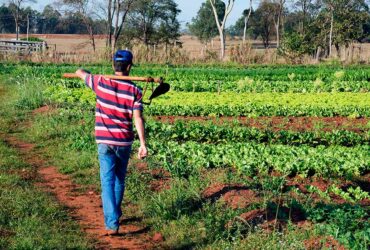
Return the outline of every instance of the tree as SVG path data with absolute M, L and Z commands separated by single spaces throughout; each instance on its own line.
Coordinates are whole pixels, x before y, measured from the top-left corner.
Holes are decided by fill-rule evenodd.
M 330 24 L 329 41 L 329 56 L 331 56 L 332 52 L 332 47 L 333 43 L 332 42 L 333 38 L 333 34 L 334 18 L 334 11 L 335 5 L 336 0 L 323 0 L 324 4 L 325 4 L 329 14 L 330 14 Z
M 217 11 L 217 1 L 221 1 L 222 0 L 208 0 L 211 4 L 217 26 L 219 33 L 220 41 L 221 45 L 220 52 L 220 58 L 223 59 L 225 55 L 226 44 L 225 35 L 225 27 L 227 19 L 233 8 L 235 0 L 227 0 L 227 4 L 222 1 L 225 4 L 225 11 L 221 22 L 218 17 L 219 13 Z
M 313 52 L 315 50 L 314 49 L 309 38 L 308 40 L 306 36 L 298 32 L 294 31 L 293 32 L 284 34 L 284 38 L 278 51 L 282 54 L 285 58 L 294 63 L 301 63 L 304 56 Z
M 0 33 L 10 33 L 14 31 L 15 29 L 15 24 L 12 20 L 14 19 L 13 15 L 10 9 L 4 4 L 1 6 L 0 7 Z
M 251 21 L 254 28 L 254 31 L 257 36 L 261 36 L 262 39 L 265 47 L 269 47 L 271 37 L 274 33 L 274 24 L 275 20 L 274 19 L 276 11 L 276 4 L 269 1 L 262 1 L 259 6 L 255 12 Z
M 317 19 L 325 24 L 322 28 L 323 33 L 321 39 L 326 40 L 327 35 L 329 35 L 329 39 L 327 41 L 327 46 L 328 55 L 332 57 L 332 49 L 334 45 L 337 49 L 338 53 L 341 45 L 348 47 L 349 43 L 357 39 L 363 35 L 364 31 L 364 25 L 367 19 L 369 8 L 365 0 L 323 0 L 323 7 Z
M 177 15 L 181 11 L 177 8 L 177 4 L 172 0 L 137 0 L 133 6 L 127 17 L 124 33 L 124 43 L 128 44 L 134 41 L 140 41 L 146 45 L 146 46 L 163 43 L 167 45 L 177 40 L 180 35 L 179 31 L 180 25 L 177 19 Z
M 316 59 L 319 60 L 322 50 L 325 52 L 324 55 L 328 56 L 332 55 L 332 47 L 337 48 L 337 54 L 341 57 L 341 47 L 345 47 L 346 51 L 352 41 L 361 41 L 366 35 L 366 24 L 370 17 L 368 4 L 363 0 L 336 0 L 334 1 L 325 1 L 323 5 L 312 4 L 307 13 L 307 21 L 304 32 L 294 33 L 294 31 L 286 37 L 287 41 L 283 43 L 282 51 L 286 54 L 294 55 L 296 53 L 302 54 L 303 53 L 315 55 Z
M 208 0 L 201 5 L 195 18 L 192 19 L 191 23 L 188 23 L 187 26 L 191 34 L 197 37 L 203 44 L 207 44 L 212 38 L 218 35 L 218 30 L 216 22 L 211 17 L 213 16 L 213 12 L 211 4 Z M 218 16 L 218 20 L 221 22 L 225 12 L 225 5 L 220 1 L 216 1 L 216 5 Z
M 299 0 L 295 3 L 295 7 L 299 9 L 299 14 L 301 14 L 301 18 L 300 22 L 301 22 L 299 30 L 302 35 L 306 34 L 305 33 L 306 24 L 310 21 L 310 18 L 312 11 L 314 8 L 313 0 Z
M 361 0 L 355 0 L 349 1 L 339 0 L 339 6 L 337 6 L 336 13 L 334 17 L 334 22 L 333 28 L 335 36 L 332 38 L 332 42 L 340 56 L 340 46 L 343 45 L 348 48 L 350 43 L 354 41 L 360 41 L 364 34 L 364 25 L 367 21 L 369 16 L 369 8 L 365 1 Z
M 60 20 L 59 24 L 58 24 L 56 32 L 60 33 L 71 34 L 87 34 L 87 31 L 85 26 L 82 20 L 82 16 L 77 13 L 73 12 L 66 11 L 68 12 L 65 12 L 63 17 Z
M 252 8 L 253 0 L 250 0 L 249 8 L 248 13 L 249 14 L 245 15 L 244 20 L 243 38 L 243 42 L 244 44 L 246 40 L 246 36 L 247 30 L 248 22 L 252 13 L 253 7 Z
M 41 17 L 43 21 L 38 23 L 38 28 L 40 32 L 44 34 L 53 33 L 58 33 L 62 30 L 59 29 L 59 25 L 61 21 L 62 16 L 61 13 L 56 10 L 50 5 L 46 5 L 44 8 L 43 12 L 41 13 Z
M 92 3 L 90 0 L 62 0 L 62 2 L 65 6 L 69 7 L 71 12 L 73 12 L 78 16 L 80 17 L 88 33 L 92 47 L 95 52 L 96 48 L 95 39 L 94 33 L 94 30 L 93 25 L 94 27 L 94 22 L 91 16 L 93 16 L 94 12 L 91 7 Z
M 176 42 L 180 36 L 180 24 L 177 19 L 177 17 L 180 12 L 181 11 L 177 8 L 177 4 L 173 1 L 166 1 L 164 4 L 167 11 L 163 13 L 163 17 L 158 28 L 158 42 L 160 43 L 164 43 L 166 46 L 174 41 Z
M 22 4 L 29 2 L 35 3 L 37 1 L 33 0 L 9 0 L 9 8 L 11 11 L 14 17 L 16 33 L 16 40 L 20 39 L 19 38 L 19 34 L 20 28 L 19 29 L 20 21 L 20 16 Z
M 370 42 L 370 14 L 369 12 L 366 19 L 368 20 L 364 23 L 363 28 L 364 35 L 363 33 L 363 35 L 359 40 L 362 42 Z
M 275 6 L 274 23 L 276 32 L 276 39 L 278 49 L 280 45 L 280 30 L 282 22 L 282 17 L 284 9 L 284 5 L 286 1 L 287 0 L 275 0 L 272 2 L 276 5 Z
M 112 16 L 115 16 L 115 22 L 114 26 L 113 33 L 109 32 L 109 46 L 111 47 L 111 51 L 112 55 L 116 49 L 118 40 L 122 32 L 122 29 L 125 22 L 128 14 L 132 6 L 135 2 L 135 0 L 113 0 L 113 9 L 111 12 Z M 109 22 L 111 22 L 114 20 L 110 17 L 108 18 Z M 109 23 L 109 24 L 111 28 L 111 24 Z

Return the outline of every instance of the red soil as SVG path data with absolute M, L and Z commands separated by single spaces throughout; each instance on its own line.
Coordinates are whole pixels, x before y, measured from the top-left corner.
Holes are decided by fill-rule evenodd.
M 226 193 L 222 198 L 225 203 L 229 205 L 232 209 L 245 208 L 249 206 L 249 205 L 254 203 L 258 201 L 258 199 L 255 194 L 252 190 L 230 190 L 232 191 Z
M 162 234 L 158 233 L 155 233 L 152 239 L 154 240 L 152 241 L 159 242 L 163 242 L 164 240 L 164 236 L 163 238 Z
M 309 186 L 313 186 L 319 189 L 320 191 L 325 192 L 329 187 L 333 183 L 329 180 L 328 180 L 320 178 L 312 178 L 314 179 L 307 178 L 303 178 L 296 176 L 296 177 L 289 179 L 288 180 L 286 186 L 289 187 L 295 187 L 299 189 L 302 193 L 308 193 L 307 187 Z
M 305 248 L 308 250 L 313 250 L 330 249 L 341 250 L 345 250 L 346 248 L 341 245 L 340 244 L 340 243 L 331 236 L 326 236 L 328 237 L 315 237 L 304 241 Z
M 3 238 L 7 238 L 12 236 L 16 234 L 15 233 L 11 231 L 3 229 L 0 229 L 0 237 Z
M 284 229 L 288 221 L 286 220 L 289 219 L 293 223 L 301 227 L 309 227 L 310 223 L 306 219 L 303 211 L 297 208 L 290 208 L 283 206 L 278 208 L 279 213 L 276 212 L 276 209 L 269 208 L 265 209 L 256 209 L 242 214 L 235 218 L 226 225 L 230 229 L 236 222 L 240 222 L 245 225 L 247 225 L 251 228 L 258 226 L 266 232 L 271 232 L 276 230 L 280 231 Z M 281 214 L 285 215 L 285 217 L 280 215 Z
M 161 168 L 149 170 L 147 163 L 143 162 L 140 162 L 135 164 L 136 169 L 140 171 L 142 173 L 150 174 L 152 176 L 153 180 L 152 179 L 149 185 L 150 185 L 150 189 L 153 191 L 158 192 L 162 190 L 169 189 L 170 187 L 171 176 L 169 172 Z
M 311 186 L 315 187 L 323 192 L 326 192 L 330 186 L 334 185 L 334 181 L 332 180 L 320 178 L 302 178 L 297 176 L 288 180 L 286 185 L 284 189 L 290 188 L 292 187 L 296 188 L 301 192 L 305 194 L 309 194 L 308 187 Z M 370 182 L 367 176 L 362 176 L 357 179 L 352 181 L 344 180 L 339 180 L 339 184 L 335 183 L 336 186 L 346 192 L 350 187 L 355 188 L 360 187 L 364 192 L 369 192 Z M 328 193 L 332 203 L 339 204 L 349 203 L 350 202 L 339 196 L 332 193 Z M 322 198 L 318 194 L 314 193 L 310 194 L 311 198 L 316 202 L 323 202 Z M 363 206 L 370 206 L 370 199 L 364 199 L 358 203 Z
M 238 184 L 233 185 L 221 184 L 216 184 L 209 187 L 203 191 L 202 195 L 203 199 L 209 200 L 213 201 L 220 200 L 225 203 L 229 207 L 236 209 L 241 208 L 245 208 L 251 205 L 251 204 L 259 202 L 260 198 L 255 194 L 255 192 L 249 189 L 245 186 Z
M 208 117 L 193 117 L 171 116 L 156 116 L 155 119 L 159 121 L 173 123 L 178 120 L 185 121 L 213 122 L 217 124 L 222 124 L 226 122 L 238 121 L 245 126 L 261 129 L 267 129 L 275 131 L 289 130 L 294 131 L 322 131 L 329 132 L 335 130 L 346 130 L 358 133 L 362 133 L 370 129 L 365 127 L 370 122 L 370 118 L 365 118 L 353 119 L 345 117 L 260 117 L 256 118 L 238 117 L 222 117 L 218 118 Z
M 71 209 L 71 215 L 81 226 L 84 232 L 95 241 L 97 241 L 95 248 L 100 249 L 150 249 L 154 248 L 152 239 L 148 233 L 148 228 L 144 225 L 139 226 L 134 224 L 128 224 L 133 221 L 129 218 L 122 218 L 124 223 L 121 228 L 119 236 L 113 237 L 104 236 L 105 233 L 100 194 L 95 194 L 92 190 L 85 193 L 80 193 L 76 191 L 80 187 L 71 181 L 69 176 L 59 173 L 57 168 L 52 166 L 47 166 L 45 162 L 33 150 L 35 146 L 24 142 L 14 137 L 8 136 L 7 142 L 13 147 L 19 150 L 21 156 L 29 164 L 35 167 L 41 180 L 37 185 L 44 190 L 53 194 L 58 200 L 62 204 Z
M 47 106 L 43 106 L 34 110 L 33 110 L 32 114 L 36 115 L 35 114 L 43 113 L 47 113 L 51 112 L 52 108 L 51 110 L 51 107 L 46 105 Z

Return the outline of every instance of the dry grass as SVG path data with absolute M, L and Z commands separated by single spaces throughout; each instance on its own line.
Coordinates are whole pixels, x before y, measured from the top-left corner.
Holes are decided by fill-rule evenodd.
M 110 56 L 106 49 L 105 44 L 106 38 L 103 34 L 95 36 L 96 48 L 96 52 L 93 51 L 88 35 L 54 34 L 32 34 L 33 37 L 37 37 L 45 40 L 50 48 L 47 53 L 38 54 L 28 58 L 22 58 L 22 60 L 27 59 L 38 62 L 69 62 L 73 63 L 88 62 L 97 62 L 109 60 Z M 206 45 L 202 44 L 193 36 L 185 35 L 180 38 L 181 46 L 179 43 L 167 50 L 163 47 L 145 46 L 134 46 L 132 49 L 136 58 L 136 62 L 175 63 L 212 62 L 218 62 L 218 58 L 220 46 L 218 38 L 213 39 L 213 41 Z M 233 38 L 228 37 L 227 41 L 226 56 L 225 61 L 229 61 L 244 64 L 259 63 L 257 64 L 274 63 L 288 63 L 281 57 L 277 56 L 276 49 L 251 49 L 251 43 L 261 43 L 261 41 L 251 41 L 243 46 L 241 39 L 237 37 Z M 354 44 L 348 51 L 346 57 L 342 54 L 342 60 L 351 63 L 355 62 L 370 63 L 370 44 Z M 0 39 L 14 39 L 15 34 L 0 34 Z M 303 63 L 316 63 L 313 59 L 306 57 Z M 13 60 L 17 58 L 15 55 L 2 58 L 8 60 Z M 22 39 L 26 35 L 21 35 Z

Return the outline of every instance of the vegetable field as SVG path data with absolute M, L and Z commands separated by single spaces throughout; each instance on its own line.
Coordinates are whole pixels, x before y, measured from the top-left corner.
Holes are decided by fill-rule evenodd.
M 176 67 L 169 65 L 137 65 L 131 74 L 135 76 L 163 76 L 171 86 L 171 91 L 144 108 L 149 156 L 144 162 L 136 160 L 133 153 L 128 176 L 124 213 L 141 218 L 150 229 L 150 233 L 159 233 L 163 238 L 158 246 L 171 249 L 338 249 L 368 249 L 370 242 L 369 206 L 370 202 L 370 66 L 344 66 L 331 65 L 309 66 L 254 66 L 245 68 L 213 66 Z M 76 71 L 77 65 L 0 64 L 3 84 L 11 86 L 17 92 L 13 107 L 16 112 L 24 112 L 26 117 L 32 121 L 31 127 L 22 129 L 23 137 L 42 148 L 51 163 L 59 166 L 60 172 L 70 175 L 75 182 L 83 187 L 92 186 L 99 192 L 98 166 L 94 138 L 95 95 L 81 81 L 61 78 L 62 73 Z M 91 65 L 84 67 L 94 73 L 111 74 L 111 67 L 104 65 Z M 47 112 L 36 112 L 42 106 Z

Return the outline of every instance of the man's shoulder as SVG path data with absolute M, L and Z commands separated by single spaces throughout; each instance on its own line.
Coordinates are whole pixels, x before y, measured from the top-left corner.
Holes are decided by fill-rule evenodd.
M 141 91 L 140 85 L 139 87 L 136 83 L 135 83 L 131 81 L 125 80 L 113 80 L 122 84 L 124 84 L 130 86 L 137 91 Z
M 140 92 L 142 91 L 140 87 L 135 83 L 129 80 L 122 80 L 106 78 L 105 79 L 104 75 L 94 75 L 95 79 L 98 79 L 99 82 L 109 86 L 111 86 L 113 87 L 118 84 L 125 88 L 129 87 L 129 89 Z

